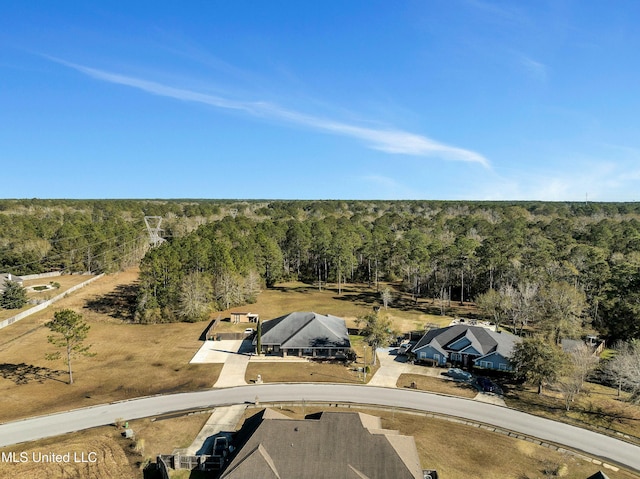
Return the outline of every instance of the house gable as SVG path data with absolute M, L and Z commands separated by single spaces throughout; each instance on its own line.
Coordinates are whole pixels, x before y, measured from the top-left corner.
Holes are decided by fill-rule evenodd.
M 414 350 L 415 355 L 418 360 L 434 360 L 441 364 L 445 364 L 448 357 L 448 353 L 439 348 L 437 348 L 431 345 L 426 345 L 418 350 Z
M 321 477 L 337 477 L 359 479 L 383 479 L 390 478 L 423 479 L 422 470 L 413 438 L 399 435 L 396 431 L 378 429 L 370 430 L 366 425 L 379 426 L 376 421 L 353 412 L 325 412 L 315 419 L 295 419 L 259 420 L 257 424 L 251 417 L 244 422 L 255 425 L 255 430 L 243 432 L 245 425 L 238 433 L 246 439 L 238 444 L 239 448 L 225 471 L 220 475 L 223 479 L 246 478 L 281 478 L 314 479 Z
M 470 344 L 470 345 L 463 349 L 457 352 L 461 353 L 459 354 L 464 354 L 474 356 L 481 356 L 482 354 Z
M 513 369 L 509 360 L 497 352 L 493 352 L 486 355 L 475 359 L 474 364 L 478 367 L 489 369 L 509 371 Z
M 453 326 L 431 330 L 424 335 L 412 350 L 418 360 L 423 359 L 434 359 L 434 354 L 439 354 L 443 357 L 459 361 L 463 360 L 463 356 L 469 356 L 475 359 L 484 361 L 485 367 L 488 363 L 496 362 L 495 369 L 512 369 L 508 361 L 514 346 L 520 339 L 512 334 L 504 332 L 499 333 L 480 327 L 463 324 L 458 324 Z M 489 356 L 496 352 L 497 356 Z M 444 364 L 444 360 L 439 363 Z
M 471 344 L 471 342 L 469 338 L 465 336 L 452 342 L 447 345 L 447 349 L 454 351 L 459 351 L 465 348 Z

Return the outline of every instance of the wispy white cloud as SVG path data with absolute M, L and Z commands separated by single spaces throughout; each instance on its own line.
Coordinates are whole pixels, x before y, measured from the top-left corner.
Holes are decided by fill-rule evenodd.
M 587 198 L 594 201 L 640 201 L 639 189 L 640 169 L 625 169 L 613 162 L 592 160 L 586 161 L 577 158 L 570 169 L 550 171 L 521 170 L 511 167 L 496 167 L 481 180 L 473 198 L 467 199 L 506 200 L 574 201 L 583 201 Z
M 544 64 L 533 59 L 525 55 L 520 54 L 519 57 L 520 63 L 530 75 L 537 79 L 541 81 L 546 81 L 548 74 L 548 67 Z
M 239 101 L 186 89 L 169 86 L 155 82 L 97 69 L 50 57 L 46 58 L 71 68 L 93 78 L 138 89 L 155 95 L 204 104 L 217 108 L 238 111 L 257 117 L 274 119 L 308 127 L 318 130 L 365 141 L 370 148 L 394 154 L 401 154 L 425 157 L 435 157 L 448 160 L 478 163 L 489 169 L 489 161 L 482 155 L 473 151 L 445 144 L 431 139 L 425 136 L 395 129 L 364 127 L 314 116 L 286 109 L 274 103 L 259 101 Z
M 490 17 L 500 21 L 518 25 L 528 23 L 528 17 L 521 9 L 513 5 L 508 6 L 504 5 L 501 6 L 490 2 L 478 0 L 466 0 L 466 4 L 489 15 Z

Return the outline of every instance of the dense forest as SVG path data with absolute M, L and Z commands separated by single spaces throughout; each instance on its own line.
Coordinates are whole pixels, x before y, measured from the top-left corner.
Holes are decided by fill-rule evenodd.
M 477 301 L 483 311 L 522 330 L 543 316 L 567 322 L 557 334 L 575 335 L 589 325 L 611 339 L 640 338 L 640 203 L 465 202 L 443 201 L 174 201 L 111 200 L 106 201 L 0 200 L 0 269 L 17 274 L 58 269 L 70 271 L 112 271 L 140 261 L 141 270 L 137 317 L 142 322 L 204 319 L 212 308 L 224 309 L 254 300 L 260 288 L 285 280 L 301 280 L 322 288 L 330 282 L 340 291 L 344 282 L 361 282 L 377 288 L 379 282 L 394 282 L 414 298 L 429 298 L 442 304 L 447 301 Z M 162 215 L 165 243 L 149 250 L 143 215 Z

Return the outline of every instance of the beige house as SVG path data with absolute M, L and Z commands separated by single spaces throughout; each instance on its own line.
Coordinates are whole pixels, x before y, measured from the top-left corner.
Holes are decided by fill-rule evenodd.
M 427 472 L 422 469 L 414 437 L 401 435 L 398 431 L 382 429 L 380 418 L 358 412 L 325 412 L 303 419 L 292 419 L 276 411 L 268 409 L 246 420 L 234 441 L 237 451 L 221 475 L 221 479 L 241 479 L 252 478 L 273 479 L 284 478 L 307 479 L 329 478 L 342 479 L 424 479 Z
M 231 312 L 231 323 L 235 324 L 240 323 L 258 323 L 259 315 L 255 313 L 245 312 Z

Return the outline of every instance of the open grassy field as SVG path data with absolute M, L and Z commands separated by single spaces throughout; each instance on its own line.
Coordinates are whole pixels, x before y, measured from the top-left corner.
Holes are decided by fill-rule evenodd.
M 4 421 L 134 397 L 171 392 L 194 390 L 211 387 L 217 379 L 222 365 L 190 365 L 189 361 L 201 345 L 200 338 L 207 323 L 180 323 L 149 325 L 130 324 L 131 311 L 138 271 L 131 270 L 106 276 L 64 298 L 48 309 L 28 317 L 0 331 L 0 391 L 7 407 L 0 409 L 0 421 Z M 332 289 L 317 290 L 302 283 L 287 283 L 259 294 L 257 302 L 244 309 L 259 313 L 263 319 L 270 319 L 294 311 L 316 311 L 345 317 L 350 326 L 355 326 L 355 319 L 371 310 L 378 301 L 378 295 L 364 285 L 348 286 L 340 296 Z M 91 327 L 87 341 L 96 356 L 91 358 L 79 357 L 73 361 L 74 385 L 65 384 L 68 378 L 62 361 L 47 361 L 44 354 L 56 350 L 46 341 L 50 331 L 43 324 L 52 319 L 55 311 L 67 308 L 80 312 Z M 339 365 L 311 365 L 298 375 L 290 375 L 274 366 L 259 365 L 265 382 L 285 380 L 359 382 L 358 373 Z M 399 331 L 424 328 L 425 323 L 448 324 L 452 318 L 426 313 L 430 305 L 404 300 L 398 292 L 393 306 L 387 311 Z M 87 278 L 80 275 L 60 278 L 61 290 Z M 222 328 L 243 330 L 247 324 L 233 325 L 223 321 Z M 230 317 L 229 310 L 212 314 L 212 319 Z M 250 370 L 247 377 L 255 377 L 256 371 Z
M 152 325 L 131 324 L 131 304 L 137 278 L 137 270 L 107 276 L 65 298 L 49 309 L 27 318 L 0 331 L 0 390 L 6 406 L 0 409 L 0 422 L 40 414 L 146 395 L 209 388 L 216 382 L 222 364 L 190 365 L 189 361 L 201 345 L 200 338 L 207 323 L 180 323 Z M 638 409 L 617 399 L 613 390 L 588 384 L 588 394 L 578 396 L 572 412 L 566 413 L 561 399 L 555 391 L 547 391 L 541 398 L 526 387 L 506 385 L 507 401 L 510 406 L 556 419 L 594 426 L 603 426 L 637 435 L 640 417 Z M 377 295 L 362 285 L 348 286 L 342 295 L 331 289 L 319 291 L 301 283 L 288 283 L 262 293 L 255 304 L 239 309 L 259 313 L 262 319 L 270 319 L 292 311 L 310 310 L 345 317 L 352 327 L 357 317 L 368 312 L 378 302 Z M 48 329 L 44 327 L 55 311 L 67 307 L 81 313 L 91 326 L 88 340 L 97 356 L 90 358 L 78 358 L 74 363 L 75 384 L 68 386 L 64 363 L 45 361 L 44 354 L 54 350 L 47 342 Z M 246 377 L 248 381 L 261 374 L 264 381 L 362 382 L 360 374 L 341 365 L 310 363 L 256 363 L 250 364 Z M 398 294 L 388 312 L 398 330 L 422 329 L 425 323 L 448 324 L 453 316 L 440 316 L 429 300 L 416 303 Z M 397 384 L 402 388 L 415 381 L 419 389 L 448 394 L 470 397 L 473 392 L 446 381 L 420 376 L 403 376 Z M 453 305 L 452 315 L 474 317 L 473 307 Z M 362 344 L 356 339 L 353 347 L 358 353 L 358 365 L 364 365 Z M 542 477 L 539 472 L 528 475 L 492 476 L 473 475 L 469 477 Z M 246 324 L 233 325 L 223 321 L 223 328 L 244 329 Z M 454 449 L 471 440 L 462 438 L 458 444 L 449 444 Z M 227 318 L 229 310 L 212 315 Z M 162 435 L 160 429 L 152 435 Z M 113 447 L 105 443 L 105 450 Z
M 25 288 L 49 285 L 52 283 L 58 283 L 59 287 L 37 291 L 27 290 L 27 296 L 28 300 L 38 300 L 45 301 L 53 297 L 63 293 L 72 287 L 77 285 L 92 278 L 92 275 L 64 275 L 60 276 L 40 279 L 27 280 L 22 284 Z M 21 308 L 8 310 L 0 309 L 0 321 L 7 319 L 34 306 L 33 304 L 27 304 Z
M 372 311 L 372 307 L 381 305 L 379 294 L 372 288 L 360 284 L 344 286 L 340 296 L 333 287 L 320 290 L 300 281 L 280 284 L 260 294 L 256 303 L 214 314 L 214 317 L 230 318 L 230 311 L 247 311 L 258 313 L 262 320 L 269 320 L 294 311 L 311 311 L 323 314 L 331 314 L 345 319 L 348 327 L 356 327 L 355 319 Z M 429 300 L 421 300 L 416 303 L 406 296 L 395 290 L 395 299 L 388 309 L 380 312 L 388 314 L 395 328 L 399 331 L 422 330 L 427 323 L 443 326 L 449 324 L 454 316 L 474 316 L 474 308 L 468 304 L 462 307 L 453 302 L 448 315 L 443 316 L 439 314 Z M 223 327 L 241 331 L 246 325 L 233 325 L 223 322 Z
M 0 421 L 4 421 L 134 397 L 161 393 L 194 390 L 211 387 L 217 379 L 222 365 L 189 365 L 189 361 L 200 346 L 199 337 L 205 325 L 184 323 L 153 325 L 126 324 L 117 308 L 99 308 L 106 297 L 117 296 L 137 281 L 137 270 L 107 276 L 65 298 L 46 310 L 24 319 L 0 331 L 0 390 L 5 406 L 0 411 Z M 96 356 L 91 358 L 81 357 L 73 361 L 74 385 L 67 384 L 66 368 L 62 361 L 47 361 L 44 353 L 56 351 L 46 340 L 50 332 L 43 324 L 52 318 L 54 311 L 69 308 L 81 313 L 91 328 L 87 341 Z

